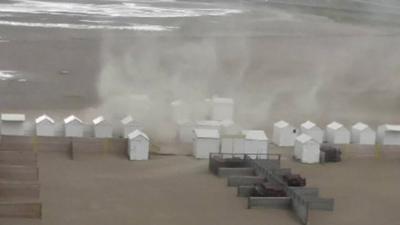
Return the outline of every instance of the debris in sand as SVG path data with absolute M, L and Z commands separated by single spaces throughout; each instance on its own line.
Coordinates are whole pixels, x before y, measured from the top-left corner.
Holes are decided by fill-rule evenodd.
M 66 70 L 63 70 L 59 71 L 59 74 L 62 75 L 69 75 L 70 73 L 70 71 Z

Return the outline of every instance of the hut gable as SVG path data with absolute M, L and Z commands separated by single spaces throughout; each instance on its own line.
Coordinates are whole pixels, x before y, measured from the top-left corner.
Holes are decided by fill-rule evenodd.
M 99 125 L 103 123 L 105 123 L 105 118 L 102 116 L 100 116 L 92 120 L 93 124 L 95 125 Z
M 64 124 L 67 124 L 65 125 L 74 123 L 77 124 L 81 124 L 83 123 L 82 120 L 81 120 L 77 117 L 73 115 L 70 115 L 70 116 L 64 119 Z
M 139 130 L 136 130 L 134 131 L 128 135 L 128 138 L 131 139 L 135 139 L 139 137 L 142 137 L 146 139 L 146 140 L 150 140 L 148 136 L 146 134 Z
M 135 121 L 132 116 L 129 115 L 125 117 L 121 120 L 121 122 L 124 126 L 125 125 L 133 124 Z
M 36 117 L 35 123 L 38 124 L 43 123 L 47 123 L 54 124 L 55 122 L 52 118 L 45 114 L 41 116 L 37 118 Z

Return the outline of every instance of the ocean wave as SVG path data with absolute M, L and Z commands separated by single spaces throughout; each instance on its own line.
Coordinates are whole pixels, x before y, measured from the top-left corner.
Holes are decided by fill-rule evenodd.
M 108 20 L 80 20 L 81 22 L 88 23 L 104 24 L 114 23 L 112 22 L 114 21 Z
M 8 80 L 12 80 L 16 78 L 17 75 L 18 77 L 18 73 L 16 71 L 8 70 L 0 70 L 0 80 L 4 81 Z
M 1 21 L 0 19 L 0 25 L 17 26 L 28 27 L 51 28 L 75 29 L 83 29 L 88 30 L 92 29 L 105 30 L 125 30 L 148 31 L 167 31 L 171 30 L 176 29 L 176 27 L 166 26 L 154 25 L 140 24 L 136 24 L 124 26 L 99 25 L 76 24 L 60 23 L 32 23 L 28 22 L 8 21 Z
M 228 9 L 215 7 L 199 8 L 194 7 L 192 8 L 184 8 L 174 7 L 173 2 L 171 7 L 162 6 L 153 6 L 150 1 L 146 3 L 142 2 L 130 3 L 124 2 L 101 4 L 78 3 L 66 2 L 52 2 L 28 0 L 18 0 L 12 3 L 4 3 L 0 4 L 0 12 L 7 13 L 43 14 L 63 15 L 67 15 L 71 16 L 75 15 L 79 15 L 115 17 L 128 17 L 151 18 L 187 17 L 212 16 L 222 16 L 237 13 L 241 13 L 241 10 L 235 9 Z

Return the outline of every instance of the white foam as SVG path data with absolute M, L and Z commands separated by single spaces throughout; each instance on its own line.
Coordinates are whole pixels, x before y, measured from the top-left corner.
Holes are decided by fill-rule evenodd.
M 7 81 L 11 80 L 21 82 L 27 82 L 28 80 L 28 79 L 23 77 L 19 72 L 11 70 L 0 70 L 0 81 Z
M 17 73 L 16 71 L 11 71 L 5 70 L 1 71 L 0 69 L 0 80 L 4 81 L 14 79 L 16 77 Z
M 102 24 L 106 24 L 113 23 L 113 21 L 107 20 L 79 20 L 82 22 L 91 23 Z
M 235 13 L 241 13 L 241 10 L 212 7 L 204 8 L 182 8 L 172 7 L 175 5 L 171 2 L 171 7 L 159 7 L 151 5 L 151 2 L 143 3 L 144 2 L 134 3 L 120 2 L 116 3 L 102 4 L 75 3 L 69 2 L 51 2 L 28 0 L 18 0 L 13 3 L 4 3 L 0 4 L 0 12 L 11 13 L 42 14 L 67 15 L 72 16 L 77 15 L 81 16 L 85 15 L 89 16 L 91 15 L 111 17 L 130 17 L 153 18 L 184 17 L 215 16 L 222 16 Z
M 16 26 L 29 27 L 54 28 L 73 29 L 95 29 L 118 30 L 126 30 L 149 31 L 167 31 L 172 30 L 177 28 L 175 27 L 168 26 L 152 25 L 140 24 L 136 24 L 125 26 L 100 25 L 73 24 L 63 23 L 34 23 L 26 22 L 10 21 L 6 21 L 0 20 L 0 25 Z

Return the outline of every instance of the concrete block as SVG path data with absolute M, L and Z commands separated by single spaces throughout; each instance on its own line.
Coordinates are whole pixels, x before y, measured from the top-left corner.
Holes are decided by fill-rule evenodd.
M 39 199 L 40 197 L 40 185 L 36 182 L 17 182 L 1 181 L 0 184 L 0 201 L 16 199 Z
M 259 184 L 265 182 L 265 178 L 261 176 L 232 176 L 228 177 L 228 186 L 232 186 L 236 187 L 246 185 Z
M 281 208 L 285 209 L 289 208 L 291 203 L 291 199 L 288 197 L 249 197 L 248 200 L 248 208 L 259 207 L 277 208 Z
M 300 198 L 294 197 L 293 199 L 292 197 L 291 205 L 294 212 L 299 220 L 302 224 L 308 224 L 309 205 L 309 204 L 302 199 Z
M 77 159 L 84 159 L 91 158 L 97 155 L 98 156 L 105 154 L 105 143 L 106 143 L 105 139 L 89 138 L 72 138 L 72 159 L 76 160 Z
M 0 151 L 0 164 L 5 165 L 28 165 L 33 166 L 37 164 L 37 154 L 31 151 Z
M 81 159 L 88 159 L 93 158 L 113 155 L 118 157 L 125 158 L 127 157 L 127 153 L 128 143 L 127 139 L 113 138 L 109 139 L 105 138 L 72 138 L 72 157 L 74 160 Z
M 38 174 L 39 172 L 37 167 L 33 166 L 10 165 L 0 165 L 0 179 L 11 181 L 37 181 L 39 178 Z
M 334 199 L 325 198 L 311 197 L 307 197 L 305 198 L 309 203 L 310 209 L 321 210 L 326 211 L 330 211 L 334 210 Z
M 0 217 L 7 218 L 41 218 L 41 210 L 42 206 L 41 203 L 35 202 L 5 202 L 1 201 L 0 204 Z
M 298 192 L 301 196 L 310 197 L 318 197 L 319 195 L 319 189 L 317 188 L 301 187 L 293 187 L 292 190 L 296 192 L 297 194 Z
M 254 169 L 250 167 L 238 168 L 232 168 L 222 167 L 218 169 L 218 176 L 224 177 L 235 176 L 250 176 L 254 175 Z
M 33 142 L 34 149 L 38 152 L 62 152 L 69 153 L 71 150 L 72 143 L 72 138 L 64 137 L 34 137 Z
M 250 186 L 239 186 L 237 190 L 237 196 L 240 197 L 247 197 L 251 196 L 251 194 L 255 191 L 255 187 L 252 185 L 248 185 Z

